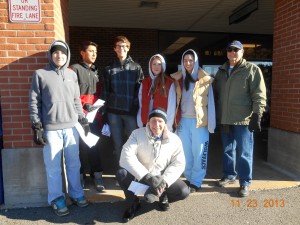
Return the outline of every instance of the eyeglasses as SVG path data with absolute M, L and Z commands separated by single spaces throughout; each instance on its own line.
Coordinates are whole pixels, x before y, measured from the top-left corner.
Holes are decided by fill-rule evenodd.
M 124 48 L 122 49 L 128 48 L 128 45 L 116 45 L 116 48 Z
M 228 49 L 227 47 L 227 52 L 233 52 L 231 51 L 237 52 L 241 49 L 235 48 L 233 48 L 229 47 Z

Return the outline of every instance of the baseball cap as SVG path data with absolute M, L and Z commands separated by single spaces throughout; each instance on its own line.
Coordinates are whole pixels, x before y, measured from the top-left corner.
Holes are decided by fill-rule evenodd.
M 241 42 L 236 40 L 235 40 L 231 42 L 227 45 L 227 49 L 228 48 L 234 47 L 239 49 L 243 49 L 243 46 Z

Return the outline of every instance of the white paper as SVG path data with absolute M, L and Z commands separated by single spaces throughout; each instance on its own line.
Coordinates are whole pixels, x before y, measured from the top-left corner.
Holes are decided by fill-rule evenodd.
M 76 128 L 81 138 L 90 148 L 94 146 L 98 142 L 99 138 L 99 137 L 90 132 L 89 131 L 86 137 L 85 134 L 84 130 L 79 122 L 78 121 L 75 125 Z
M 104 135 L 110 137 L 111 133 L 110 132 L 110 128 L 108 124 L 106 122 L 103 126 L 101 133 L 102 131 L 102 135 Z
M 96 107 L 97 107 L 97 108 L 86 114 L 86 117 L 89 123 L 92 123 L 93 122 L 99 108 L 103 106 L 105 102 L 106 101 L 104 101 L 100 99 L 99 99 L 92 105 Z
M 147 190 L 149 187 L 149 186 L 138 182 L 132 181 L 128 189 L 128 190 L 133 192 L 136 195 L 144 195 Z

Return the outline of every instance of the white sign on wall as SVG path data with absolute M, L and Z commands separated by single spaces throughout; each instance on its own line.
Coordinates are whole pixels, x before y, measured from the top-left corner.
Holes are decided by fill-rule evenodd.
M 40 0 L 9 0 L 9 19 L 11 22 L 24 23 L 38 23 L 41 21 L 41 17 Z

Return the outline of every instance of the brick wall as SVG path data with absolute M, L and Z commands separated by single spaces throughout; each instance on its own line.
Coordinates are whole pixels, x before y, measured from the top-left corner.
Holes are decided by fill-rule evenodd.
M 273 55 L 272 93 L 271 120 L 270 126 L 276 128 L 293 132 L 300 133 L 300 56 L 300 0 L 276 0 L 275 5 L 274 30 Z
M 41 22 L 36 24 L 31 24 L 13 23 L 9 22 L 8 13 L 8 0 L 2 0 L 0 3 L 0 39 L 1 43 L 0 48 L 0 91 L 2 112 L 3 124 L 3 128 L 4 148 L 30 147 L 34 145 L 32 139 L 31 126 L 29 118 L 28 103 L 28 97 L 31 81 L 31 77 L 34 70 L 44 67 L 48 61 L 45 52 L 52 41 L 56 39 L 61 39 L 65 40 L 66 37 L 64 28 L 68 26 L 67 16 L 68 10 L 68 0 L 41 0 Z
M 131 43 L 131 48 L 129 54 L 133 59 L 141 65 L 145 74 L 148 74 L 148 64 L 150 57 L 158 51 L 158 30 L 138 29 L 114 28 L 81 27 L 70 27 L 70 37 L 71 59 L 71 64 L 76 63 L 80 58 L 78 46 L 82 41 L 87 40 L 93 41 L 99 45 L 98 50 L 98 55 L 97 59 L 95 63 L 98 67 L 102 68 L 107 65 L 112 61 L 115 56 L 115 52 L 113 50 L 113 45 L 114 37 L 119 35 L 123 35 L 127 37 Z

